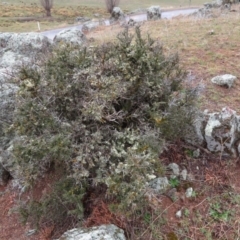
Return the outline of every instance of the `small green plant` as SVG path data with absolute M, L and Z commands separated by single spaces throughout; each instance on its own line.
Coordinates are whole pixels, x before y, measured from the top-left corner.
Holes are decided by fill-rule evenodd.
M 189 157 L 193 158 L 194 154 L 193 153 L 194 151 L 190 149 L 186 149 L 188 150 L 185 150 L 185 154 Z
M 183 214 L 185 217 L 189 217 L 190 213 L 189 209 L 185 208 L 184 207 Z
M 150 224 L 152 217 L 150 213 L 145 213 L 144 215 L 144 219 L 145 223 Z
M 211 205 L 209 213 L 212 218 L 217 221 L 222 221 L 227 222 L 229 219 L 231 215 L 231 212 L 228 210 L 224 210 L 220 204 L 220 203 L 217 202 Z
M 196 198 L 197 196 L 197 192 L 193 190 L 192 195 L 193 198 Z
M 179 186 L 180 184 L 180 183 L 179 179 L 175 177 L 176 178 L 171 178 L 169 179 L 169 183 L 171 186 L 171 187 L 175 188 Z

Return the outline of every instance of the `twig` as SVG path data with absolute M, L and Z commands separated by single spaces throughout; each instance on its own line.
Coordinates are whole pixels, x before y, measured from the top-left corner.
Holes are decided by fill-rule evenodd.
M 147 232 L 150 227 L 151 224 L 152 224 L 160 218 L 164 212 L 168 210 L 171 206 L 175 204 L 176 203 L 174 203 L 170 204 L 167 208 L 165 208 L 161 214 L 156 217 L 147 228 L 141 235 L 141 237 Z

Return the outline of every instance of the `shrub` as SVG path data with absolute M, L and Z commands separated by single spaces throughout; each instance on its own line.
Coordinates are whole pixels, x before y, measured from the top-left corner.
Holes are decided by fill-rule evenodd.
M 54 185 L 53 190 L 49 195 L 43 196 L 43 198 L 39 200 L 30 200 L 27 204 L 21 203 L 18 210 L 19 211 L 22 223 L 26 224 L 28 221 L 32 223 L 37 227 L 45 223 L 49 223 L 49 222 L 53 225 L 57 225 L 65 222 L 68 217 L 72 217 L 72 220 L 77 219 L 81 219 L 83 216 L 84 210 L 82 202 L 83 197 L 85 193 L 85 189 L 84 186 L 76 186 L 74 179 L 68 178 L 63 178 Z
M 145 194 L 146 182 L 162 173 L 162 168 L 158 158 L 166 141 L 181 138 L 185 133 L 194 113 L 194 107 L 195 91 L 182 86 L 186 75 L 179 65 L 179 59 L 177 54 L 166 55 L 161 44 L 148 37 L 142 38 L 140 29 L 136 27 L 135 34 L 130 34 L 128 28 L 118 36 L 118 41 L 94 47 L 84 47 L 78 48 L 62 45 L 55 49 L 42 67 L 34 70 L 30 68 L 23 69 L 20 76 L 22 84 L 19 90 L 13 129 L 23 140 L 15 142 L 14 153 L 15 161 L 18 165 L 26 182 L 32 182 L 45 171 L 56 164 L 65 165 L 69 175 L 78 185 L 87 180 L 89 185 L 107 184 L 108 190 L 108 195 L 117 198 L 122 209 L 137 209 L 139 201 L 143 199 Z

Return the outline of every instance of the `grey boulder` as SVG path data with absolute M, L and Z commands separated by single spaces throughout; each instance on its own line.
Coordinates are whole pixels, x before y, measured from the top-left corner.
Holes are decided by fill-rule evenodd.
M 122 10 L 120 10 L 122 9 L 118 7 L 114 7 L 112 12 L 111 15 L 111 21 L 115 21 L 124 20 L 125 18 L 125 16 Z
M 61 31 L 55 36 L 53 40 L 55 44 L 69 44 L 77 46 L 75 45 L 81 45 L 86 42 L 86 38 L 83 32 L 82 31 L 75 28 L 71 29 L 66 29 Z
M 126 240 L 123 230 L 114 225 L 110 224 L 111 225 L 103 225 L 95 227 L 89 228 L 76 228 L 68 231 L 63 234 L 58 240 L 106 240 Z
M 222 86 L 228 86 L 226 87 L 231 88 L 237 78 L 235 78 L 237 77 L 230 74 L 223 74 L 225 75 L 220 75 L 213 78 L 211 80 L 212 83 Z
M 13 170 L 8 168 L 11 164 L 11 156 L 9 149 L 10 144 L 14 137 L 5 134 L 5 129 L 11 126 L 13 119 L 13 115 L 15 107 L 16 102 L 15 97 L 17 92 L 19 88 L 17 83 L 19 79 L 18 74 L 21 67 L 25 65 L 29 65 L 32 67 L 37 67 L 39 63 L 47 53 L 51 50 L 52 42 L 46 37 L 40 34 L 36 33 L 0 33 L 0 114 L 1 118 L 0 125 L 0 172 L 0 184 L 4 184 L 6 182 L 8 173 L 16 173 L 16 169 Z
M 232 154 L 236 155 L 238 153 L 239 154 L 238 150 L 237 150 L 238 146 L 236 146 L 237 142 L 240 141 L 240 120 L 239 116 L 237 116 L 235 111 L 227 107 L 224 107 L 221 112 L 218 112 L 209 114 L 209 118 L 207 122 L 207 124 L 205 128 L 205 138 L 207 145 L 208 150 L 212 152 L 220 152 L 223 154 Z
M 147 11 L 147 19 L 150 20 L 154 20 L 161 19 L 161 16 L 162 12 L 159 6 L 152 6 L 148 8 Z

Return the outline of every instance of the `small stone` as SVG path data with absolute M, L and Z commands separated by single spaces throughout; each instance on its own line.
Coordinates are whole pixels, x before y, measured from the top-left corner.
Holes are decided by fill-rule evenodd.
M 177 196 L 177 189 L 175 188 L 173 188 L 169 190 L 166 194 L 168 197 L 172 199 L 172 201 L 176 201 L 178 197 Z
M 182 210 L 180 210 L 176 212 L 176 217 L 181 218 L 182 216 Z
M 26 235 L 29 236 L 34 235 L 37 231 L 37 229 L 31 229 L 27 231 Z
M 158 178 L 157 178 L 149 182 L 149 187 L 150 187 L 156 191 L 156 192 L 160 192 L 168 187 L 166 186 L 169 186 L 169 182 L 167 178 L 168 177 L 160 177 Z
M 193 188 L 191 187 L 187 189 L 185 194 L 187 198 L 190 198 L 192 196 L 193 192 Z
M 187 170 L 185 169 L 183 169 L 180 174 L 180 176 L 181 176 L 183 180 L 187 180 Z
M 179 176 L 180 172 L 179 166 L 175 163 L 172 163 L 168 165 L 168 168 L 172 170 L 174 177 Z
M 194 181 L 195 179 L 193 174 L 189 173 L 187 176 L 187 180 L 190 181 Z
M 200 149 L 195 149 L 197 150 L 193 151 L 193 156 L 194 158 L 198 158 L 200 155 Z

